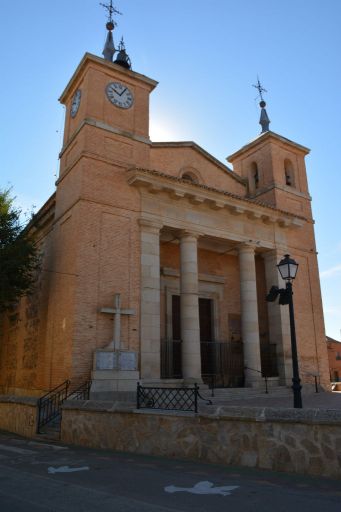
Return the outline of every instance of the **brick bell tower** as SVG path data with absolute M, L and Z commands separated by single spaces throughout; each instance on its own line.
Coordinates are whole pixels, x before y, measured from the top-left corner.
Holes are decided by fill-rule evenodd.
M 287 212 L 294 215 L 301 228 L 284 230 L 273 229 L 273 249 L 262 253 L 267 291 L 274 285 L 282 288 L 284 284 L 279 275 L 276 265 L 287 253 L 299 263 L 300 267 L 294 286 L 294 299 L 299 305 L 296 315 L 300 318 L 310 318 L 314 328 L 307 336 L 307 326 L 297 328 L 297 336 L 300 354 L 300 364 L 302 369 L 306 363 L 304 360 L 305 354 L 310 354 L 314 343 L 316 354 L 323 354 L 323 358 L 310 355 L 309 363 L 320 375 L 328 375 L 325 353 L 325 335 L 313 218 L 304 157 L 309 153 L 309 149 L 274 132 L 269 129 L 270 121 L 266 109 L 266 104 L 262 96 L 264 90 L 258 81 L 257 87 L 260 95 L 260 118 L 261 132 L 257 137 L 227 158 L 233 165 L 234 171 L 245 180 L 247 187 L 247 197 L 252 201 L 269 205 L 279 212 Z M 278 367 L 280 384 L 291 385 L 292 369 L 289 317 L 287 308 L 274 303 L 267 303 L 268 331 L 270 343 L 275 344 L 279 363 Z
M 226 159 L 231 162 L 236 173 L 246 180 L 248 187 L 248 194 L 250 198 L 264 202 L 278 209 L 287 211 L 297 215 L 312 218 L 310 205 L 311 199 L 308 189 L 305 161 L 305 156 L 309 153 L 309 149 L 269 130 L 270 121 L 266 109 L 266 104 L 262 96 L 264 90 L 258 81 L 257 89 L 259 89 L 261 99 L 260 104 L 261 111 L 259 124 L 263 127 L 260 135 Z
M 138 249 L 139 239 L 138 223 L 140 208 L 140 195 L 127 184 L 126 172 L 133 167 L 148 167 L 151 142 L 149 138 L 149 96 L 157 82 L 132 70 L 131 63 L 122 38 L 116 51 L 112 33 L 115 26 L 112 16 L 115 12 L 111 1 L 108 6 L 109 20 L 106 26 L 108 32 L 102 58 L 86 53 L 59 99 L 66 108 L 63 146 L 60 155 L 60 173 L 57 181 L 54 238 L 55 247 L 61 248 L 57 258 L 58 273 L 51 287 L 50 330 L 54 345 L 59 347 L 60 356 L 64 361 L 65 377 L 80 383 L 87 377 L 97 380 L 96 352 L 101 351 L 112 352 L 107 356 L 102 354 L 101 367 L 107 373 L 99 389 L 110 392 L 118 389 L 121 375 L 119 366 L 122 351 L 130 364 L 123 377 L 127 382 L 131 379 L 136 390 L 139 343 L 139 273 L 140 265 Z M 103 314 L 103 309 L 117 309 L 117 303 L 122 305 L 119 333 L 113 336 L 114 314 Z M 53 321 L 57 314 L 61 319 L 60 323 Z M 124 315 L 124 311 L 132 311 L 130 315 Z

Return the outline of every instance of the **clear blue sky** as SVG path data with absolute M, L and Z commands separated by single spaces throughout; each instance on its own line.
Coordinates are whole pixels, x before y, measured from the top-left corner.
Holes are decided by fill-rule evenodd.
M 118 26 L 114 33 L 116 42 L 123 36 L 135 70 L 159 81 L 159 85 L 151 96 L 151 140 L 193 140 L 222 161 L 259 133 L 259 109 L 254 84 L 258 74 L 268 93 L 266 97 L 272 130 L 312 149 L 307 159 L 308 177 L 313 204 L 327 334 L 341 340 L 341 173 L 339 160 L 341 125 L 341 76 L 340 59 L 341 37 L 341 2 L 337 0 L 264 0 L 260 2 L 248 0 L 118 0 L 114 4 L 124 15 L 117 18 Z M 58 0 L 54 2 L 39 0 L 0 1 L 1 124 L 0 146 L 1 164 L 0 188 L 12 184 L 19 205 L 28 208 L 33 204 L 39 208 L 53 191 L 58 167 L 58 154 L 61 147 L 64 112 L 57 100 L 85 51 L 101 55 L 105 37 L 105 13 L 97 0 Z

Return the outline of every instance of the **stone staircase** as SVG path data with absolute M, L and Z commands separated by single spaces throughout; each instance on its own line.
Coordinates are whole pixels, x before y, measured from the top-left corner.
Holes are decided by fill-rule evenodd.
M 214 396 L 212 396 L 212 390 L 200 389 L 200 393 L 204 399 L 210 399 L 213 403 L 218 405 L 221 402 L 229 402 L 254 399 L 259 398 L 265 399 L 268 398 L 279 398 L 292 396 L 292 389 L 285 386 L 279 386 L 275 387 L 270 387 L 267 394 L 264 388 L 218 388 L 214 389 Z
M 56 442 L 60 440 L 61 418 L 61 416 L 59 416 L 55 418 L 50 422 L 42 427 L 40 433 L 36 434 L 36 438 L 40 440 L 52 441 L 56 441 Z

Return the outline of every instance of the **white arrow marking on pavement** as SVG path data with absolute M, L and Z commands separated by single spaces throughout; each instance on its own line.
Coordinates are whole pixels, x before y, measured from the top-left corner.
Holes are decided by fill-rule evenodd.
M 203 481 L 196 484 L 191 488 L 178 487 L 173 485 L 165 487 L 165 491 L 169 493 L 180 492 L 188 492 L 194 494 L 220 494 L 224 496 L 230 495 L 232 491 L 238 488 L 240 486 L 226 486 L 214 487 L 213 482 Z
M 58 468 L 50 467 L 48 468 L 48 472 L 49 474 L 62 473 L 68 473 L 86 470 L 89 470 L 89 467 L 87 466 L 76 468 L 71 468 L 68 466 L 62 466 Z

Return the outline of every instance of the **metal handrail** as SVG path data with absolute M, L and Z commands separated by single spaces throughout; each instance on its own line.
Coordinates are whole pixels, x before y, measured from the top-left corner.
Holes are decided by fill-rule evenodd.
M 262 378 L 264 378 L 265 382 L 265 393 L 268 394 L 268 377 L 262 373 L 262 371 L 253 368 L 247 367 L 245 365 L 244 369 L 250 370 L 261 374 Z
M 69 392 L 69 388 L 71 384 L 71 380 L 67 380 L 38 399 L 38 410 L 37 433 L 40 433 L 41 427 L 49 423 L 55 419 L 61 416 L 61 406 L 64 401 L 71 397 L 77 400 L 82 399 L 86 400 L 89 399 L 91 380 L 87 381 L 73 391 Z
M 63 401 L 67 398 L 69 385 L 70 385 L 70 380 L 67 380 L 46 394 L 39 398 L 38 403 L 38 414 L 37 429 L 37 433 L 40 433 L 40 428 L 55 419 L 60 416 L 61 412 L 61 405 Z
M 88 380 L 76 389 L 72 391 L 68 394 L 67 399 L 82 400 L 87 400 L 89 399 L 91 384 L 92 384 L 92 380 Z
M 59 388 L 63 388 L 67 385 L 68 387 L 71 383 L 71 381 L 67 379 L 61 384 L 57 386 L 48 392 L 44 395 L 39 398 L 39 400 L 42 400 L 49 396 L 48 395 L 56 393 Z

